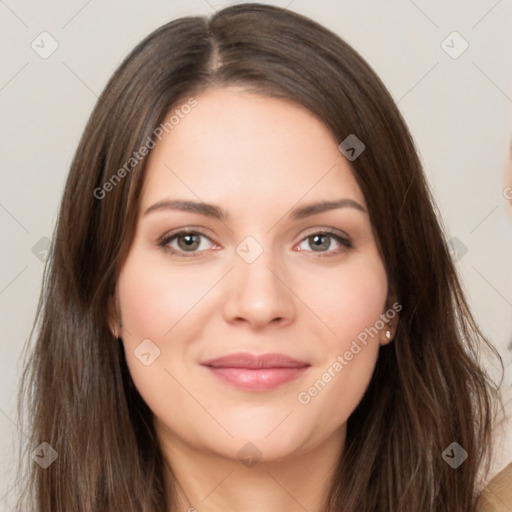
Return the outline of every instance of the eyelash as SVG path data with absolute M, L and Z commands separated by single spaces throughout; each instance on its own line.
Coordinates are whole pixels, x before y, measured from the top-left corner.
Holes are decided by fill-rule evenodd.
M 165 251 L 173 255 L 187 258 L 200 256 L 203 251 L 196 251 L 188 253 L 187 252 L 169 247 L 169 245 L 173 240 L 185 235 L 199 235 L 204 237 L 214 243 L 207 234 L 197 229 L 183 230 L 165 235 L 159 240 L 158 245 L 160 247 Z M 299 245 L 309 238 L 315 235 L 326 235 L 336 240 L 342 247 L 334 252 L 331 251 L 322 253 L 322 252 L 317 253 L 319 257 L 332 257 L 353 248 L 352 242 L 347 238 L 342 236 L 336 231 L 328 229 L 312 232 L 304 237 L 299 243 Z M 314 251 L 306 251 L 309 252 L 316 252 Z

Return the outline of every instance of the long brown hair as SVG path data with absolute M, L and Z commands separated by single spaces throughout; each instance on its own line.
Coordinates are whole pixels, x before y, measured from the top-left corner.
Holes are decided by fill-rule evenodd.
M 127 368 L 122 344 L 110 332 L 108 314 L 117 276 L 132 241 L 147 157 L 133 158 L 172 109 L 212 86 L 240 85 L 264 95 L 291 100 L 309 109 L 322 120 L 340 142 L 353 133 L 365 144 L 365 151 L 350 165 L 366 200 L 392 291 L 403 305 L 394 342 L 382 347 L 369 388 L 348 421 L 346 445 L 324 503 L 324 511 L 405 512 L 474 511 L 480 475 L 490 468 L 491 430 L 499 389 L 482 367 L 479 359 L 483 350 L 501 360 L 495 349 L 480 331 L 468 307 L 411 136 L 390 94 L 371 68 L 344 40 L 313 21 L 285 9 L 257 4 L 244 4 L 223 9 L 210 18 L 184 17 L 160 27 L 140 43 L 121 64 L 108 83 L 90 117 L 68 174 L 47 268 L 20 393 L 20 408 L 28 410 L 30 439 L 26 457 L 30 462 L 28 485 L 20 500 L 22 510 L 34 509 L 41 512 L 168 511 L 173 490 L 166 488 L 166 463 L 156 437 L 152 414 L 135 388 Z M 30 452 L 46 441 L 59 455 L 45 470 L 30 459 Z M 441 455 L 455 441 L 468 453 L 468 459 L 455 469 Z

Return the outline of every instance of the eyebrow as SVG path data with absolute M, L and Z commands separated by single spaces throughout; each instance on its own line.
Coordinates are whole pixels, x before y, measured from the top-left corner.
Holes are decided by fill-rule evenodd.
M 177 200 L 161 200 L 147 208 L 143 216 L 155 211 L 168 210 L 177 210 L 201 215 L 217 219 L 222 221 L 227 220 L 229 216 L 221 207 L 203 202 L 175 199 Z M 297 220 L 335 209 L 344 208 L 352 208 L 367 214 L 366 210 L 359 202 L 346 198 L 338 200 L 318 202 L 295 208 L 288 215 Z

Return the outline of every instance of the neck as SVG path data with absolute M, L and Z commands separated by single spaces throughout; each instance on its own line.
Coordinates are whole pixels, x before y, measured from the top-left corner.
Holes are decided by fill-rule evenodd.
M 248 456 L 241 460 L 198 449 L 177 439 L 166 433 L 162 441 L 163 454 L 172 468 L 168 473 L 169 488 L 174 489 L 171 512 L 226 512 L 243 510 L 245 512 L 272 512 L 293 511 L 324 512 L 323 505 L 329 490 L 332 477 L 342 452 L 346 433 L 345 426 L 318 445 L 305 450 L 300 450 L 280 460 L 273 460 L 264 456 L 256 462 L 257 457 L 252 459 Z M 249 455 L 250 449 L 246 448 Z

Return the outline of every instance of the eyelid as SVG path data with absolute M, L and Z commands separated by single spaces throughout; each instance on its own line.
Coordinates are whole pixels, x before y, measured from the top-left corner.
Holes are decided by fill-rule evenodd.
M 200 235 L 208 239 L 212 244 L 217 245 L 205 231 L 201 228 L 189 226 L 190 227 L 179 228 L 167 232 L 157 240 L 157 245 L 165 250 L 178 255 L 186 257 L 195 257 L 200 255 L 203 251 L 193 251 L 188 253 L 185 251 L 181 251 L 171 247 L 168 245 L 171 241 L 171 239 L 175 239 L 181 235 L 190 234 L 195 234 Z
M 179 228 L 170 231 L 166 233 L 158 239 L 157 244 L 165 250 L 178 255 L 186 257 L 194 257 L 199 256 L 206 250 L 188 252 L 179 250 L 169 247 L 169 243 L 181 235 L 190 234 L 195 234 L 203 236 L 215 245 L 219 245 L 201 228 L 190 226 L 189 227 Z M 343 248 L 336 251 L 330 250 L 326 252 L 316 252 L 317 256 L 324 257 L 334 256 L 345 250 L 353 247 L 351 239 L 347 234 L 340 230 L 333 228 L 329 228 L 317 226 L 309 229 L 293 247 L 297 247 L 311 236 L 317 234 L 331 235 Z M 306 252 L 314 253 L 317 251 L 303 251 Z
M 315 234 L 329 234 L 336 235 L 349 241 L 350 241 L 350 237 L 348 234 L 341 230 L 333 228 L 319 226 L 319 227 L 310 228 L 306 234 L 302 236 L 301 242 L 306 238 Z
M 320 252 L 309 250 L 303 252 L 313 253 L 317 257 L 327 257 L 325 258 L 336 256 L 354 247 L 350 236 L 343 231 L 333 228 L 314 227 L 309 233 L 304 235 L 298 243 L 293 246 L 295 247 L 303 243 L 308 238 L 313 235 L 318 234 L 328 235 L 335 239 L 341 246 L 341 248 L 336 250 L 331 250 L 324 252 L 320 251 Z
M 210 236 L 204 229 L 193 226 L 186 226 L 184 227 L 178 228 L 171 230 L 167 232 L 158 239 L 159 243 L 180 234 L 198 234 L 202 235 L 211 240 Z

